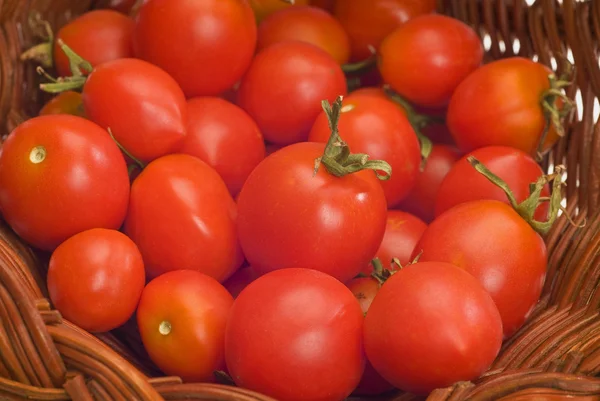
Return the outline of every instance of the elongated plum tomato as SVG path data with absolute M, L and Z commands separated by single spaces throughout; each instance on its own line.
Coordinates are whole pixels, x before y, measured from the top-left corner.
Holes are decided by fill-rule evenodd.
M 233 298 L 224 287 L 212 278 L 196 271 L 179 270 L 170 272 L 152 280 L 143 290 L 136 315 L 139 329 L 143 344 L 153 362 L 166 374 L 180 377 L 187 382 L 214 382 L 213 371 L 225 369 L 224 348 L 225 329 L 229 312 L 233 303 Z
M 184 141 L 186 130 L 186 101 L 183 93 L 175 81 L 163 70 L 145 61 L 133 59 L 121 59 L 100 65 L 90 74 L 83 88 L 83 102 L 86 115 L 93 121 L 106 129 L 110 129 L 115 138 L 128 152 L 141 161 L 147 162 L 178 150 Z
M 307 43 L 290 41 L 275 44 L 258 53 L 248 71 L 242 80 L 238 93 L 238 104 L 255 120 L 266 140 L 273 143 L 285 145 L 305 141 L 311 128 L 321 109 L 321 100 L 334 101 L 339 95 L 345 95 L 347 91 L 345 77 L 340 65 L 322 49 Z
M 177 154 L 162 157 L 149 164 L 133 182 L 128 213 L 125 222 L 124 231 L 138 246 L 144 258 L 147 276 L 152 279 L 171 270 L 197 270 L 222 282 L 240 267 L 243 261 L 237 238 L 235 222 L 236 216 L 236 206 L 224 183 L 216 171 L 199 159 L 189 155 Z
M 383 285 L 375 297 L 367 313 L 364 324 L 364 337 L 366 354 L 376 371 L 392 384 L 401 389 L 419 395 L 425 395 L 437 388 L 447 387 L 456 382 L 474 380 L 486 371 L 497 356 L 502 343 L 502 324 L 498 310 L 490 296 L 472 276 L 455 266 L 445 263 L 430 262 L 410 265 L 394 274 Z
M 429 225 L 415 249 L 415 253 L 422 251 L 420 262 L 432 261 L 452 263 L 473 275 L 490 294 L 498 307 L 503 323 L 504 336 L 509 337 L 523 324 L 537 303 L 543 287 L 547 265 L 547 249 L 541 236 L 510 206 L 495 200 L 481 200 L 463 203 L 455 206 L 439 216 Z
M 42 108 L 39 113 L 39 115 L 69 114 L 81 117 L 85 117 L 85 113 L 82 100 L 82 97 L 80 93 L 73 91 L 65 91 L 50 99 Z
M 188 98 L 200 96 L 215 96 L 231 88 L 242 76 L 250 64 L 255 50 L 257 33 L 256 23 L 251 9 L 247 1 L 233 0 L 177 0 L 148 0 L 140 9 L 137 15 L 133 41 L 135 55 L 164 69 L 178 82 Z
M 293 4 L 289 2 L 282 0 L 248 0 L 249 3 L 255 15 L 256 19 L 259 23 L 264 19 L 270 15 L 278 11 L 289 8 L 293 6 L 301 6 L 309 4 L 309 0 L 294 0 Z
M 231 310 L 226 329 L 225 340 L 225 353 L 228 370 L 237 385 L 253 390 L 280 400 L 337 401 L 345 399 L 358 384 L 364 367 L 364 353 L 362 349 L 362 312 L 354 296 L 343 284 L 326 274 L 308 269 L 291 268 L 272 272 L 259 278 L 240 293 Z
M 432 14 L 417 17 L 407 22 L 395 30 L 383 40 L 379 49 L 379 69 L 384 80 L 398 93 L 413 103 L 430 108 L 442 107 L 447 105 L 454 91 L 461 81 L 481 64 L 484 52 L 481 40 L 474 30 L 461 21 L 444 15 Z
M 56 248 L 50 259 L 47 280 L 49 294 L 53 304 L 65 318 L 85 330 L 92 332 L 104 332 L 112 330 L 124 324 L 134 314 L 145 283 L 144 266 L 142 256 L 133 241 L 119 231 L 95 228 L 81 232 L 68 239 Z
M 467 152 L 486 146 L 507 146 L 519 149 L 535 157 L 545 128 L 545 117 L 541 102 L 544 93 L 550 89 L 549 76 L 551 72 L 546 66 L 521 57 L 513 57 L 488 63 L 471 74 L 458 86 L 450 101 L 447 117 L 448 127 L 458 146 L 462 151 Z M 551 148 L 559 137 L 554 125 L 551 125 L 546 138 L 540 150 L 544 152 Z
M 119 229 L 125 217 L 129 195 L 129 180 L 125 161 L 117 146 L 106 132 L 91 121 L 71 115 L 38 116 L 21 124 L 11 133 L 2 145 L 0 153 L 0 209 L 5 220 L 19 236 L 32 245 L 43 250 L 51 251 L 68 238 L 80 232 L 94 228 Z

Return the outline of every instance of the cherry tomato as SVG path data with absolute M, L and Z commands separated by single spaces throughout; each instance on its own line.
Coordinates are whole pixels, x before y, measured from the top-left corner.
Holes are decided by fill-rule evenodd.
M 40 111 L 39 115 L 69 114 L 81 117 L 85 117 L 85 113 L 82 101 L 82 97 L 80 93 L 72 91 L 67 91 L 61 93 L 54 97 L 45 104 Z
M 259 51 L 275 43 L 291 40 L 301 41 L 312 44 L 326 51 L 340 64 L 348 62 L 350 54 L 350 46 L 348 36 L 341 25 L 331 14 L 317 7 L 304 6 L 287 8 L 271 15 L 260 23 L 258 31 L 258 42 L 257 47 Z
M 466 153 L 484 146 L 507 146 L 519 149 L 531 155 L 535 155 L 545 127 L 545 118 L 540 98 L 550 87 L 548 76 L 551 72 L 546 66 L 521 57 L 513 57 L 492 62 L 478 69 L 465 79 L 457 88 L 449 104 L 447 122 L 449 128 L 459 148 Z M 552 124 L 541 149 L 546 152 L 560 138 Z
M 147 276 L 152 279 L 171 270 L 197 270 L 222 282 L 230 276 L 241 266 L 243 259 L 238 245 L 235 222 L 236 216 L 236 206 L 224 183 L 216 171 L 200 160 L 190 155 L 177 154 L 163 157 L 149 164 L 132 184 L 129 208 L 124 227 L 125 233 L 131 237 L 138 246 L 144 258 Z
M 333 13 L 336 1 L 337 0 L 310 0 L 310 5 L 321 8 L 328 11 L 328 12 Z
M 167 154 L 177 151 L 183 143 L 185 136 L 186 102 L 183 93 L 175 81 L 163 70 L 145 61 L 134 59 L 121 59 L 100 65 L 90 74 L 83 88 L 83 101 L 86 114 L 90 119 L 106 129 L 110 129 L 115 138 L 128 152 L 141 161 L 148 162 Z
M 194 156 L 206 162 L 218 172 L 227 186 L 232 196 L 236 196 L 249 174 L 265 157 L 265 146 L 262 135 L 254 121 L 239 107 L 222 99 L 214 97 L 189 99 L 187 106 L 187 135 L 180 152 Z
M 245 288 L 258 277 L 258 276 L 254 270 L 251 266 L 243 266 L 234 273 L 228 280 L 223 283 L 224 286 L 235 299 L 241 292 Z
M 481 64 L 483 57 L 483 46 L 479 37 L 474 30 L 461 21 L 444 15 L 432 14 L 417 17 L 407 22 L 395 30 L 383 40 L 379 49 L 379 69 L 384 80 L 398 93 L 411 102 L 423 106 L 433 108 L 446 106 L 459 83 Z
M 11 133 L 2 145 L 0 156 L 0 208 L 6 221 L 20 237 L 32 245 L 43 250 L 51 251 L 68 238 L 80 232 L 94 228 L 119 229 L 125 217 L 129 195 L 129 181 L 126 164 L 121 153 L 106 131 L 86 119 L 69 115 L 38 116 L 21 124 Z
M 301 42 L 281 42 L 268 47 L 257 55 L 241 83 L 238 93 L 238 103 L 257 123 L 266 140 L 273 143 L 285 145 L 305 141 L 311 128 L 321 109 L 321 100 L 332 101 L 347 92 L 345 76 L 340 66 L 329 54 L 313 45 Z
M 284 0 L 248 0 L 254 12 L 256 19 L 259 23 L 265 18 L 275 12 L 295 6 L 301 6 L 309 4 L 309 0 L 294 0 L 293 5 L 291 2 Z
M 339 20 L 350 36 L 352 60 L 357 61 L 368 58 L 371 54 L 370 47 L 377 49 L 384 38 L 405 22 L 419 15 L 431 13 L 436 9 L 436 0 L 342 0 L 335 3 L 334 16 Z
M 248 286 L 239 296 L 232 307 L 226 329 L 225 342 L 225 352 L 228 370 L 237 385 L 281 400 L 338 401 L 346 398 L 358 384 L 364 368 L 364 354 L 362 348 L 362 312 L 352 293 L 341 283 L 330 276 L 314 270 L 294 268 L 276 271 L 259 278 Z
M 491 295 L 499 309 L 503 324 L 504 336 L 509 337 L 523 324 L 537 303 L 543 287 L 547 264 L 547 251 L 542 237 L 511 207 L 501 202 L 493 200 L 482 200 L 463 203 L 455 206 L 439 216 L 429 225 L 415 248 L 415 252 L 423 252 L 419 261 L 434 261 L 451 263 L 463 269 L 475 277 Z
M 72 20 L 61 28 L 56 35 L 56 40 L 60 39 L 79 55 L 94 67 L 106 62 L 126 58 L 133 57 L 132 38 L 134 23 L 131 18 L 116 11 L 108 10 L 92 10 Z M 69 60 L 56 41 L 55 42 L 53 51 L 56 70 L 61 77 L 67 77 L 72 75 Z
M 135 311 L 145 284 L 144 266 L 141 254 L 136 246 L 127 236 L 115 230 L 96 228 L 81 232 L 68 239 L 56 248 L 50 259 L 47 280 L 48 290 L 52 303 L 64 317 L 84 330 L 92 332 L 104 332 L 115 329 L 128 321 Z
M 143 344 L 153 362 L 166 374 L 180 377 L 187 382 L 209 382 L 214 381 L 213 371 L 225 369 L 224 350 L 224 343 L 226 322 L 234 300 L 223 286 L 212 278 L 199 272 L 180 270 L 167 273 L 151 281 L 143 290 L 137 313 L 137 320 Z
M 246 1 L 234 0 L 177 0 L 149 0 L 140 9 L 137 15 L 133 38 L 134 51 L 137 57 L 150 62 L 164 69 L 179 83 L 188 98 L 200 96 L 215 96 L 232 87 L 242 76 L 250 64 L 256 47 L 256 23 L 251 9 Z
M 364 337 L 366 354 L 376 371 L 392 384 L 401 389 L 419 395 L 426 395 L 434 389 L 449 386 L 456 382 L 474 380 L 487 370 L 498 354 L 502 343 L 502 323 L 498 310 L 490 296 L 472 276 L 451 264 L 431 262 L 409 265 L 390 277 L 382 286 L 370 307 L 364 322 Z

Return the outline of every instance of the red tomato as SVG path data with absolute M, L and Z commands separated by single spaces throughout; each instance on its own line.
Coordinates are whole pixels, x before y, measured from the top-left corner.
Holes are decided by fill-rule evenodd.
M 429 225 L 415 249 L 415 253 L 422 251 L 420 261 L 434 261 L 451 263 L 463 269 L 475 277 L 492 296 L 500 312 L 502 319 L 505 337 L 512 335 L 525 321 L 537 303 L 543 287 L 547 264 L 547 251 L 542 237 L 508 205 L 494 200 L 482 200 L 459 204 L 439 216 Z
M 235 272 L 228 280 L 223 283 L 224 286 L 235 299 L 241 292 L 245 288 L 258 277 L 258 276 L 254 270 L 251 266 L 243 266 Z
M 237 238 L 235 221 L 236 217 L 236 205 L 222 180 L 214 169 L 195 157 L 181 154 L 165 156 L 149 164 L 136 179 L 132 186 L 129 208 L 124 227 L 126 234 L 130 236 L 138 246 L 144 258 L 147 276 L 153 278 L 172 270 L 197 270 L 222 282 L 237 270 L 243 261 Z
M 60 39 L 76 53 L 95 67 L 105 62 L 120 59 L 133 57 L 132 38 L 134 23 L 131 18 L 116 11 L 108 10 L 94 10 L 86 13 L 72 20 L 61 28 L 56 35 L 56 40 Z M 67 77 L 72 75 L 69 60 L 56 41 L 55 42 L 53 51 L 56 70 L 61 77 Z
M 305 6 L 287 8 L 271 15 L 260 23 L 258 31 L 258 42 L 257 47 L 259 51 L 275 43 L 292 40 L 300 41 L 312 44 L 326 51 L 340 64 L 348 62 L 350 54 L 350 46 L 348 36 L 339 22 L 329 13 L 316 7 Z
M 85 112 L 83 106 L 81 93 L 71 91 L 67 91 L 61 93 L 54 97 L 45 104 L 40 111 L 38 115 L 70 114 L 81 117 L 85 117 Z
M 65 318 L 85 330 L 92 332 L 104 332 L 115 329 L 128 321 L 135 311 L 145 284 L 144 266 L 141 254 L 136 246 L 127 236 L 115 230 L 97 228 L 81 232 L 68 239 L 56 248 L 50 259 L 47 280 L 48 290 L 52 303 Z
M 21 124 L 8 137 L 2 145 L 0 156 L 0 208 L 6 221 L 21 238 L 38 248 L 49 251 L 73 235 L 92 228 L 102 228 L 119 229 L 125 217 L 129 195 L 129 180 L 124 159 L 118 148 L 107 133 L 95 124 L 83 118 L 67 115 L 38 116 Z
M 352 293 L 341 283 L 330 276 L 313 270 L 303 269 L 284 269 L 267 274 L 250 284 L 236 299 L 227 324 L 225 339 L 225 352 L 228 370 L 237 385 L 281 400 L 338 401 L 346 398 L 358 384 L 364 368 L 364 354 L 362 348 L 362 312 Z
M 420 16 L 409 21 L 395 30 L 382 41 L 379 51 L 379 69 L 383 78 L 395 91 L 408 100 L 419 105 L 433 108 L 446 106 L 452 94 L 461 81 L 481 64 L 483 57 L 483 47 L 477 32 L 461 21 L 444 15 L 432 14 Z
M 214 97 L 205 97 L 188 100 L 187 111 L 187 135 L 180 152 L 194 156 L 206 162 L 218 172 L 227 186 L 232 196 L 236 196 L 250 173 L 265 157 L 265 146 L 263 138 L 255 122 L 239 107 L 222 99 Z
M 321 109 L 321 100 L 334 101 L 338 96 L 347 94 L 345 75 L 340 66 L 329 54 L 313 45 L 301 42 L 284 42 L 275 44 L 265 49 L 256 56 L 250 68 L 241 83 L 238 93 L 238 104 L 249 113 L 257 123 L 265 138 L 270 142 L 282 145 L 305 141 L 311 128 Z
M 209 382 L 214 381 L 213 371 L 225 369 L 224 350 L 225 329 L 228 316 L 234 300 L 223 286 L 212 278 L 196 271 L 179 270 L 167 273 L 151 281 L 143 291 L 137 312 L 137 320 L 143 344 L 153 362 L 166 374 L 180 377 L 187 382 Z
M 292 5 L 290 1 L 281 0 L 248 0 L 254 12 L 256 19 L 259 23 L 265 18 L 275 12 L 288 8 L 292 6 L 300 6 L 309 4 L 309 0 L 294 0 Z
M 132 10 L 137 1 L 138 0 L 97 0 L 94 5 L 95 8 L 106 8 L 121 12 L 125 14 L 129 14 Z
M 140 9 L 137 15 L 133 41 L 136 56 L 152 63 L 164 69 L 179 83 L 187 97 L 206 96 L 215 96 L 232 87 L 242 76 L 250 64 L 255 51 L 257 30 L 255 20 L 251 9 L 246 1 L 234 0 L 206 0 L 202 1 L 190 0 L 149 0 Z
M 487 370 L 498 354 L 502 343 L 502 323 L 498 310 L 490 296 L 472 276 L 451 264 L 430 262 L 411 265 L 392 275 L 380 289 L 369 309 L 364 322 L 364 333 L 365 349 L 368 358 L 377 372 L 398 388 L 419 395 L 426 395 L 434 389 L 449 386 L 456 382 L 474 380 Z
M 550 88 L 548 76 L 552 72 L 545 66 L 525 58 L 513 57 L 492 62 L 478 69 L 464 80 L 457 88 L 448 107 L 447 124 L 459 148 L 466 153 L 484 146 L 507 146 L 519 149 L 531 155 L 535 155 L 545 127 L 545 119 L 541 101 L 542 94 Z M 548 150 L 560 138 L 552 125 L 542 147 L 542 151 Z
M 310 0 L 310 5 L 321 8 L 328 11 L 332 13 L 334 9 L 336 1 L 337 0 Z
M 83 101 L 86 114 L 90 119 L 106 129 L 110 129 L 116 140 L 133 156 L 145 162 L 151 161 L 161 156 L 177 151 L 183 143 L 186 131 L 185 122 L 186 116 L 185 111 L 186 105 L 183 93 L 175 81 L 165 72 L 159 68 L 142 60 L 130 59 L 121 59 L 98 66 L 89 76 L 83 90 Z

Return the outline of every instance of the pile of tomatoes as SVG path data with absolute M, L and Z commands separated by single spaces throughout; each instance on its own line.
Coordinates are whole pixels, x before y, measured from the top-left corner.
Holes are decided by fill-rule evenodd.
M 434 13 L 435 1 L 393 0 L 296 1 L 294 6 L 280 0 L 149 0 L 104 2 L 116 8 L 91 11 L 66 24 L 49 43 L 26 52 L 27 57 L 53 61 L 40 88 L 55 95 L 36 116 L 17 127 L 3 143 L 0 155 L 0 209 L 6 222 L 32 247 L 51 253 L 46 285 L 53 305 L 66 318 L 89 332 L 107 332 L 134 320 L 149 358 L 164 372 L 190 382 L 214 382 L 216 372 L 226 372 L 236 384 L 282 400 L 342 400 L 352 393 L 375 395 L 398 389 L 422 395 L 462 380 L 476 380 L 490 368 L 504 340 L 517 332 L 534 310 L 545 283 L 547 253 L 543 238 L 560 209 L 561 168 L 547 176 L 536 160 L 556 143 L 571 104 L 562 91 L 568 83 L 542 65 L 519 56 L 483 64 L 484 49 L 476 32 L 460 21 Z

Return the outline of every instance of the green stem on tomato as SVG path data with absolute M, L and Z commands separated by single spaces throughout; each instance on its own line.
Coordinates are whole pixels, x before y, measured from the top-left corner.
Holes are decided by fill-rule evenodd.
M 347 63 L 342 65 L 342 70 L 347 74 L 359 74 L 374 67 L 377 63 L 377 53 L 375 48 L 369 45 L 369 49 L 371 53 L 366 59 L 353 63 Z
M 69 59 L 70 67 L 72 74 L 70 77 L 64 77 L 54 78 L 45 72 L 43 68 L 38 67 L 37 72 L 50 81 L 50 83 L 40 84 L 40 89 L 49 93 L 59 93 L 70 90 L 77 90 L 82 88 L 87 80 L 86 75 L 92 72 L 93 68 L 91 64 L 76 53 L 67 45 L 62 40 L 58 39 L 57 42 L 58 44 Z M 82 70 L 86 73 L 85 75 Z
M 110 126 L 107 130 L 111 138 L 122 152 L 136 164 L 139 168 L 143 170 L 146 166 L 145 163 L 144 163 L 135 157 L 122 145 L 121 145 L 119 141 L 117 141 L 112 132 Z
M 44 32 L 40 36 L 43 38 L 44 42 L 31 47 L 20 55 L 20 61 L 26 61 L 31 60 L 35 61 L 45 68 L 53 68 L 53 54 L 54 34 L 51 26 L 48 21 L 42 20 L 40 14 L 36 14 L 28 21 L 32 29 L 41 28 Z

